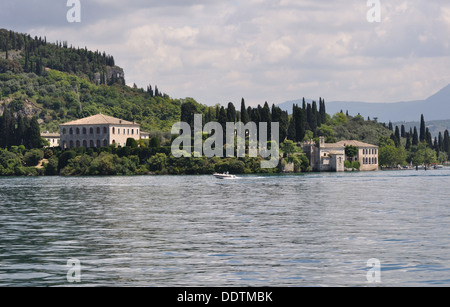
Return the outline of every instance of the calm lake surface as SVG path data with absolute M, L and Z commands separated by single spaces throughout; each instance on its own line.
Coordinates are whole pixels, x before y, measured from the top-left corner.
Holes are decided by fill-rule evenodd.
M 368 259 L 377 258 L 381 265 L 381 282 L 376 286 L 450 286 L 450 169 L 443 170 L 265 176 L 242 176 L 235 180 L 218 180 L 211 176 L 167 176 L 72 178 L 56 177 L 34 178 L 0 178 L 0 286 L 226 286 L 370 286 L 366 276 L 372 268 L 367 265 Z M 67 261 L 74 258 L 81 262 L 80 283 L 69 283 Z

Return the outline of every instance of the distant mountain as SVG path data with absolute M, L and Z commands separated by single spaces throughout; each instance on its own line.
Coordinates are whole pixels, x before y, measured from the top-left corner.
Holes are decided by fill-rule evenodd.
M 450 119 L 450 84 L 441 90 L 427 99 L 407 102 L 385 103 L 350 102 L 338 101 L 326 102 L 327 114 L 334 114 L 341 111 L 345 112 L 348 111 L 350 115 L 360 114 L 365 117 L 376 118 L 381 122 L 385 122 L 416 121 L 420 119 L 420 115 L 423 113 L 426 121 L 437 120 L 445 120 Z M 277 105 L 282 109 L 291 112 L 293 103 L 301 105 L 302 100 L 294 100 Z M 310 99 L 306 101 L 312 101 Z

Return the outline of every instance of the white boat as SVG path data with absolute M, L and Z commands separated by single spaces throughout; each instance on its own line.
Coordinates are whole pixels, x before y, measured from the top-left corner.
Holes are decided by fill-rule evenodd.
M 215 173 L 214 176 L 219 179 L 235 179 L 236 177 L 237 176 L 233 175 L 227 173 L 219 174 L 220 173 Z

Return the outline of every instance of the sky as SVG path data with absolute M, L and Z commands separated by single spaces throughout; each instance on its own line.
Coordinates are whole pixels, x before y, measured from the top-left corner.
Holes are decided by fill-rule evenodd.
M 102 51 L 114 56 L 116 64 L 124 69 L 127 84 L 145 88 L 150 84 L 173 98 L 191 97 L 201 103 L 209 105 L 233 103 L 239 104 L 243 97 L 248 105 L 256 106 L 267 101 L 270 105 L 301 98 L 317 99 L 321 97 L 328 101 L 396 102 L 425 99 L 450 83 L 450 0 L 381 0 L 368 2 L 379 2 L 380 22 L 369 22 L 368 15 L 376 17 L 376 3 L 369 6 L 367 0 L 131 0 L 80 0 L 80 22 L 68 22 L 67 14 L 73 7 L 65 0 L 1 0 L 0 5 L 0 27 L 34 36 L 45 36 L 49 42 L 67 41 L 69 45 Z

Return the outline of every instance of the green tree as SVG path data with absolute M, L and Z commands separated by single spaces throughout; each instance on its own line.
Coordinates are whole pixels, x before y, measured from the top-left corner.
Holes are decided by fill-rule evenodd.
M 241 110 L 240 108 L 241 116 L 241 121 L 245 124 L 247 124 L 249 121 L 249 116 L 245 105 L 245 101 L 244 98 L 242 98 L 241 103 Z
M 420 130 L 420 134 L 419 138 L 420 142 L 424 142 L 425 141 L 427 136 L 426 133 L 426 126 L 423 114 L 421 116 Z
M 345 153 L 348 159 L 352 160 L 358 153 L 359 150 L 358 147 L 351 145 L 349 145 L 345 147 Z
M 393 144 L 388 144 L 390 145 L 386 145 L 379 148 L 379 163 L 381 166 L 388 167 L 394 167 L 398 165 L 404 165 L 406 162 L 406 152 L 404 148 L 402 147 L 397 147 Z
M 161 171 L 166 168 L 167 164 L 167 156 L 163 153 L 157 153 L 156 155 L 148 159 L 148 167 L 149 171 L 155 172 L 157 171 Z
M 126 147 L 137 148 L 138 146 L 138 145 L 137 141 L 133 138 L 127 138 L 126 145 Z

